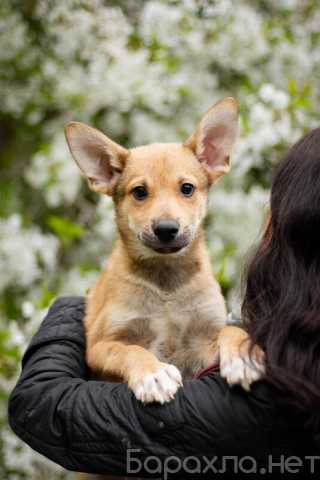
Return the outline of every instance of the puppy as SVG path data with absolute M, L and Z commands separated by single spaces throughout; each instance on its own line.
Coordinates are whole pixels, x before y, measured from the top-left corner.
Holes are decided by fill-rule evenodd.
M 240 328 L 226 326 L 226 306 L 218 284 L 212 274 L 210 254 L 207 249 L 202 224 L 205 216 L 209 188 L 230 169 L 230 155 L 237 135 L 238 111 L 235 100 L 228 97 L 213 105 L 203 117 L 192 135 L 183 143 L 159 143 L 127 149 L 117 144 L 97 130 L 78 122 L 71 122 L 66 127 L 66 137 L 72 155 L 94 191 L 113 196 L 119 237 L 105 269 L 88 295 L 85 321 L 87 362 L 93 372 L 104 379 L 125 381 L 140 402 L 169 402 L 185 379 L 194 377 L 197 371 L 213 363 L 220 356 L 221 372 L 231 384 L 240 383 L 246 388 L 260 376 L 259 370 L 251 363 L 246 361 L 247 351 L 240 353 L 238 348 L 247 336 Z

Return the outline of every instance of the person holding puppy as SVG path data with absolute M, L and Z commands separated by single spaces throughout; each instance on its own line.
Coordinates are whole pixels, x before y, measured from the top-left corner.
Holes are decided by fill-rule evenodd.
M 237 385 L 232 387 L 216 372 L 209 372 L 198 379 L 186 380 L 173 400 L 163 405 L 157 403 L 141 404 L 125 384 L 94 381 L 88 381 L 88 371 L 85 360 L 85 340 L 83 326 L 84 302 L 82 298 L 61 298 L 55 302 L 24 356 L 21 377 L 11 396 L 9 406 L 9 420 L 14 431 L 33 448 L 68 469 L 96 474 L 131 475 L 142 477 L 191 477 L 221 474 L 236 476 L 240 473 L 262 474 L 316 472 L 320 464 L 319 408 L 320 404 L 320 304 L 319 280 L 320 276 L 320 128 L 310 132 L 291 148 L 280 164 L 272 185 L 270 216 L 257 249 L 248 267 L 242 313 L 243 325 L 250 337 L 252 347 L 257 345 L 265 352 L 266 372 L 263 378 L 251 386 L 250 392 Z

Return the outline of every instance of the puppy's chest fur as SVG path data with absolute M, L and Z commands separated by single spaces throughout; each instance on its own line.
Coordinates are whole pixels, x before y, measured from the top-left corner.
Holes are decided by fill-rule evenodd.
M 124 285 L 122 291 L 125 292 L 121 299 L 107 300 L 105 309 L 100 321 L 104 326 L 103 331 L 105 335 L 126 344 L 142 346 L 154 354 L 160 361 L 174 364 L 181 372 L 184 378 L 191 377 L 201 368 L 205 367 L 213 361 L 213 353 L 218 333 L 224 325 L 226 314 L 224 300 L 214 279 L 204 279 L 199 279 L 198 282 L 180 288 L 172 292 L 157 288 L 151 288 L 147 285 L 134 282 Z M 201 286 L 201 280 L 206 280 L 206 289 Z
M 208 304 L 196 305 L 187 300 L 181 304 L 171 300 L 164 301 L 162 305 L 150 306 L 154 312 L 145 312 L 134 315 L 129 321 L 126 329 L 131 341 L 142 346 L 153 353 L 161 361 L 174 364 L 181 372 L 184 378 L 193 376 L 197 370 L 204 367 L 207 363 L 219 330 L 221 320 L 214 316 L 214 312 Z

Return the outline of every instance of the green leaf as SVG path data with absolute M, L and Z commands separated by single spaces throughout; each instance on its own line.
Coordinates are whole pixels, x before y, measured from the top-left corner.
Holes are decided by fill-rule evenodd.
M 47 285 L 46 284 L 43 286 L 42 295 L 38 301 L 37 299 L 36 305 L 39 309 L 43 309 L 48 307 L 52 300 L 56 297 L 57 293 L 57 292 L 54 291 L 49 289 Z
M 288 90 L 291 96 L 296 96 L 298 91 L 297 85 L 295 79 L 291 77 L 289 78 L 288 79 Z
M 82 225 L 75 223 L 66 218 L 60 216 L 54 215 L 50 215 L 47 219 L 47 224 L 58 237 L 59 237 L 63 244 L 68 245 L 75 240 L 79 238 L 85 233 L 85 229 Z

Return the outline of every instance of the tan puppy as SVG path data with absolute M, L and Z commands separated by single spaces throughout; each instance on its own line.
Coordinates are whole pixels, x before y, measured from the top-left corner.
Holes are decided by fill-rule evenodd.
M 226 315 L 225 303 L 218 284 L 212 274 L 210 257 L 206 247 L 202 224 L 205 214 L 209 188 L 230 168 L 229 159 L 237 134 L 238 115 L 236 101 L 231 98 L 225 98 L 210 108 L 186 143 L 154 144 L 126 150 L 98 131 L 81 123 L 71 122 L 66 126 L 66 136 L 73 157 L 87 178 L 91 189 L 112 196 L 114 201 L 119 238 L 106 268 L 89 294 L 85 323 L 87 342 L 87 361 L 92 370 L 104 378 L 125 381 L 141 402 L 166 402 L 172 399 L 185 378 L 192 378 L 198 370 L 211 364 L 217 357 L 220 342 L 221 373 L 232 383 L 240 383 L 246 388 L 259 377 L 259 371 L 249 362 L 239 354 L 239 345 L 246 336 L 242 330 L 235 327 L 225 327 Z

